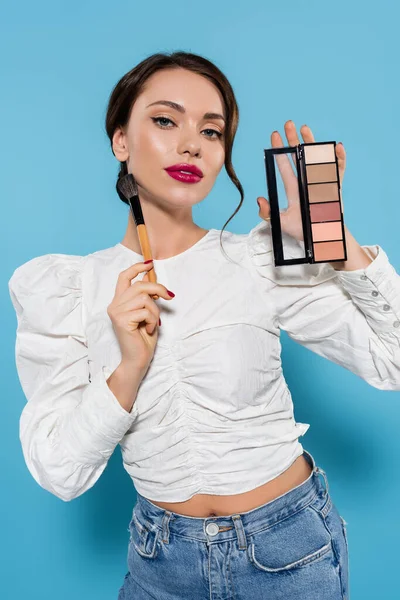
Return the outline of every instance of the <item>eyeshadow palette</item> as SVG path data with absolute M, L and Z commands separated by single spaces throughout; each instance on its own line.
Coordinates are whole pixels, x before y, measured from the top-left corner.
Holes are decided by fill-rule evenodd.
M 264 153 L 270 206 L 275 265 L 342 261 L 347 259 L 339 173 L 335 147 L 337 142 L 316 142 L 293 147 L 264 149 Z M 297 255 L 293 253 L 293 243 L 289 244 L 287 237 L 282 231 L 281 216 L 293 202 L 300 204 L 303 233 L 303 242 L 298 242 Z

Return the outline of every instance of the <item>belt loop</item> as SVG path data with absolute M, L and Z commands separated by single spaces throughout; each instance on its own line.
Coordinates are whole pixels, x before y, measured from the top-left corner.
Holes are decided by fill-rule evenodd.
M 329 491 L 329 487 L 328 480 L 326 474 L 324 470 L 317 466 L 314 458 L 311 453 L 310 454 L 307 450 L 303 449 L 303 455 L 304 453 L 306 459 L 309 463 L 313 470 L 313 473 L 317 473 L 322 475 L 324 479 L 325 483 L 325 495 L 327 495 Z
M 316 466 L 314 470 L 315 472 L 320 474 L 323 476 L 325 484 L 325 493 L 327 496 L 329 491 L 329 487 L 328 480 L 326 474 L 324 470 L 317 466 Z
M 242 520 L 239 514 L 235 514 L 237 515 L 232 515 L 232 517 L 236 531 L 238 539 L 239 545 L 239 549 L 244 550 L 247 548 L 247 542 L 246 535 L 244 529 Z
M 172 514 L 170 511 L 165 510 L 162 521 L 162 541 L 166 543 L 169 543 L 169 522 L 171 518 Z

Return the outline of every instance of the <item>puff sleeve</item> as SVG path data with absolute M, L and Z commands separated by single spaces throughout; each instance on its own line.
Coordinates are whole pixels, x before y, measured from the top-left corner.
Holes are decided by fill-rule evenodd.
M 264 220 L 249 232 L 247 246 L 254 274 L 265 293 L 271 294 L 279 327 L 287 332 L 290 337 L 305 347 L 353 372 L 374 387 L 384 390 L 400 390 L 400 276 L 391 265 L 385 252 L 380 246 L 362 246 L 373 260 L 366 268 L 352 271 L 337 271 L 328 263 L 274 266 L 270 224 Z M 286 235 L 284 242 L 288 257 L 298 256 L 298 246 L 303 244 Z
M 68 501 L 80 495 L 93 486 L 104 470 L 111 454 L 137 416 L 135 403 L 130 414 L 123 408 L 108 386 L 106 379 L 110 374 L 104 366 L 90 382 L 87 346 L 82 317 L 82 273 L 85 257 L 57 254 L 49 254 L 34 258 L 17 268 L 9 281 L 9 292 L 17 317 L 15 360 L 20 383 L 27 400 L 20 418 L 20 438 L 25 461 L 30 472 L 38 484 L 64 501 Z

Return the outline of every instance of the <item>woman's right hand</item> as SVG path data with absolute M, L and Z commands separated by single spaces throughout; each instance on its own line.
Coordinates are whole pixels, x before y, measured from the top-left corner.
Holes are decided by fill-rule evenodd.
M 166 287 L 159 283 L 153 283 L 148 280 L 148 271 L 153 267 L 153 263 L 138 262 L 134 264 L 120 273 L 117 281 L 114 298 L 107 308 L 107 312 L 110 318 L 120 346 L 122 357 L 121 362 L 132 365 L 135 370 L 146 372 L 153 357 L 158 337 L 158 328 L 160 309 L 151 295 L 157 295 L 168 300 L 172 299 Z M 142 279 L 131 284 L 131 280 L 142 272 L 146 272 Z

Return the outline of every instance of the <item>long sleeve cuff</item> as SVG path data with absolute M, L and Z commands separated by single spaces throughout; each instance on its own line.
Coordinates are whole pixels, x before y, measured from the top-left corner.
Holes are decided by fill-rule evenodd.
M 350 271 L 336 271 L 336 275 L 344 288 L 351 296 L 353 301 L 373 325 L 374 331 L 394 334 L 400 338 L 400 277 L 390 263 L 386 254 L 378 244 L 374 246 L 363 246 L 363 248 L 373 260 L 366 268 Z
M 79 462 L 100 462 L 110 457 L 116 446 L 124 436 L 136 419 L 138 414 L 136 402 L 133 406 L 131 412 L 126 412 L 108 386 L 107 381 L 112 372 L 107 367 L 103 366 L 94 377 L 83 393 L 81 402 L 69 415 L 62 420 L 61 431 L 58 432 L 74 454 L 79 458 Z

